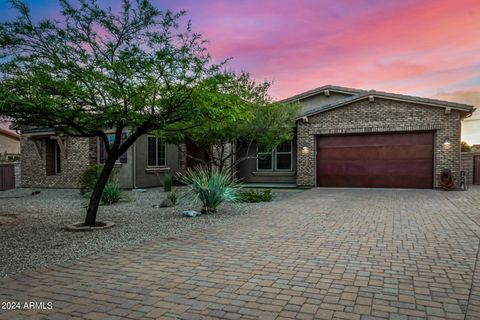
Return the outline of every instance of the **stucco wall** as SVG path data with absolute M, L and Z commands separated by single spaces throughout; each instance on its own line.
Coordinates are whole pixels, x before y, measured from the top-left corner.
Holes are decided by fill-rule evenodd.
M 167 173 L 174 175 L 178 172 L 180 159 L 179 158 L 179 151 L 178 146 L 171 144 L 167 144 L 166 149 L 166 167 L 148 167 L 148 160 L 147 135 L 143 135 L 135 142 L 136 162 L 135 160 L 136 175 L 135 179 L 136 183 L 136 187 L 140 188 L 157 186 L 162 185 L 164 175 Z
M 331 135 L 384 132 L 435 131 L 434 185 L 437 186 L 436 178 L 443 168 L 451 169 L 456 182 L 458 183 L 460 168 L 460 137 L 461 129 L 460 112 L 452 110 L 450 114 L 445 114 L 445 108 L 433 107 L 404 102 L 375 98 L 373 102 L 366 99 L 325 112 L 310 116 L 307 123 L 298 120 L 297 171 L 297 186 L 316 186 L 316 135 Z M 307 155 L 300 151 L 304 147 L 308 147 L 310 151 Z M 444 146 L 445 139 L 451 143 L 449 147 Z
M 20 141 L 9 136 L 0 134 L 0 154 L 5 154 L 3 153 L 12 154 L 19 154 L 20 152 Z
M 318 107 L 318 106 L 331 104 L 343 99 L 344 99 L 350 96 L 349 94 L 339 93 L 331 91 L 329 96 L 327 96 L 323 94 L 320 94 L 316 95 L 306 98 L 301 101 L 302 105 L 302 111 L 305 112 Z

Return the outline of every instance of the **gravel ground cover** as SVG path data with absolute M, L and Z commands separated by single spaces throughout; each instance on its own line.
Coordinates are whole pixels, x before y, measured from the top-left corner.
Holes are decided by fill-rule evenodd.
M 125 200 L 113 205 L 100 207 L 97 218 L 98 221 L 113 221 L 116 225 L 111 229 L 92 232 L 68 232 L 63 229 L 68 224 L 83 221 L 88 200 L 78 194 L 78 190 L 56 189 L 34 189 L 41 192 L 32 196 L 33 189 L 17 189 L 0 192 L 0 278 L 23 271 L 46 267 L 52 264 L 69 263 L 83 256 L 97 254 L 151 240 L 168 241 L 168 237 L 188 237 L 188 230 L 229 223 L 245 214 L 255 214 L 255 210 L 269 203 L 246 204 L 242 203 L 227 203 L 220 206 L 217 213 L 191 218 L 182 217 L 181 211 L 188 209 L 195 209 L 188 200 L 184 199 L 174 208 L 154 208 L 153 205 L 160 203 L 166 196 L 162 188 L 153 188 L 143 192 L 124 191 Z M 274 201 L 280 201 L 302 190 L 274 190 Z M 181 194 L 184 189 L 177 188 Z

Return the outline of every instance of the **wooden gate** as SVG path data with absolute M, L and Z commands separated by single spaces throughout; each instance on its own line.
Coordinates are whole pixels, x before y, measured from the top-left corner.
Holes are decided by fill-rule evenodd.
M 480 156 L 474 156 L 474 170 L 473 168 L 474 173 L 473 180 L 473 184 L 475 184 L 480 185 Z
M 0 163 L 0 191 L 5 190 L 11 189 L 15 188 L 15 181 L 14 164 L 6 163 Z

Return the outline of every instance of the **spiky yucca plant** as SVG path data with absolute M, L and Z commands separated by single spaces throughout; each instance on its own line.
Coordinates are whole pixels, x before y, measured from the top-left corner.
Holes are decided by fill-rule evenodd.
M 121 200 L 122 194 L 122 190 L 119 184 L 116 182 L 109 181 L 105 186 L 105 187 L 102 194 L 101 201 L 105 204 L 109 205 L 117 202 Z
M 210 213 L 215 212 L 218 206 L 225 201 L 236 201 L 236 192 L 235 188 L 236 182 L 231 175 L 223 173 L 216 168 L 210 169 L 200 166 L 198 166 L 192 169 L 188 169 L 185 174 L 179 174 L 179 180 L 184 183 L 187 184 L 190 190 L 197 199 L 201 201 L 202 205 L 202 213 Z

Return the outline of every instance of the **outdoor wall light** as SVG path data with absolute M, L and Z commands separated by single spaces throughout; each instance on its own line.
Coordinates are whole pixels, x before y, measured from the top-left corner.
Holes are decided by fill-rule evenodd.
M 310 149 L 306 146 L 305 146 L 303 147 L 302 148 L 302 154 L 308 154 L 310 153 Z
M 443 146 L 448 147 L 451 145 L 450 141 L 447 139 L 446 138 L 443 144 Z

